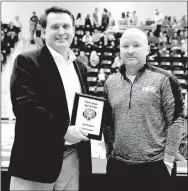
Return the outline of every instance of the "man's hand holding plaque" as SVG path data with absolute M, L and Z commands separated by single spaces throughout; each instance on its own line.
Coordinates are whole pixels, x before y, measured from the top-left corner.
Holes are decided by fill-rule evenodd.
M 82 132 L 88 133 L 88 137 L 92 139 L 101 140 L 102 134 L 102 133 L 103 113 L 105 104 L 105 99 L 83 94 L 77 94 L 76 92 L 74 104 L 71 121 L 71 125 L 74 125 L 81 128 L 84 131 Z
M 66 133 L 64 137 L 65 140 L 71 143 L 77 143 L 81 141 L 88 141 L 89 139 L 87 138 L 88 134 L 86 131 L 85 131 L 80 127 L 79 127 L 72 125 L 73 126 L 69 126 Z

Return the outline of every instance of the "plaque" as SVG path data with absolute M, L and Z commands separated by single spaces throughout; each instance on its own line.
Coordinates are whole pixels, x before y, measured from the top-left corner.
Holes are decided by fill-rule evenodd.
M 102 128 L 104 121 L 104 109 L 106 101 L 104 98 L 101 98 L 94 96 L 78 93 L 76 93 L 73 107 L 71 122 L 71 125 L 73 125 L 81 127 L 84 131 L 88 133 L 88 138 L 97 140 L 101 140 L 102 136 Z

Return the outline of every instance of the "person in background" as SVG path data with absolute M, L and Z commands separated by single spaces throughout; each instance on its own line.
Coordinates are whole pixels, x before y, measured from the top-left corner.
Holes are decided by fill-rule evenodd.
M 160 32 L 159 35 L 158 39 L 159 45 L 161 48 L 165 46 L 166 48 L 167 42 L 167 37 L 165 37 L 163 32 Z M 159 49 L 160 49 L 160 48 L 159 47 Z
M 184 57 L 188 56 L 187 55 L 187 39 L 185 39 L 181 41 L 181 50 L 183 54 Z
M 148 34 L 148 43 L 149 45 L 154 47 L 158 45 L 159 42 L 157 37 L 155 36 L 154 35 L 152 31 L 149 31 Z
M 86 56 L 84 51 L 80 51 L 80 54 L 77 58 L 78 61 L 84 63 L 88 68 L 88 66 L 89 62 L 88 64 L 89 61 L 87 56 Z
M 17 28 L 17 32 L 18 36 L 20 32 L 21 33 L 22 28 L 22 24 L 20 20 L 18 15 L 16 15 L 13 22 L 15 27 Z M 20 36 L 21 38 L 21 35 Z
M 95 8 L 95 10 L 92 16 L 94 17 L 92 17 L 93 19 L 93 24 L 94 28 L 98 28 L 99 26 L 99 18 L 98 14 L 99 10 L 98 8 Z
M 14 47 L 14 43 L 18 41 L 18 33 L 16 32 L 18 32 L 16 27 L 15 27 L 13 22 L 11 21 L 8 26 L 7 31 L 7 36 L 10 42 L 11 46 L 12 49 Z
M 38 22 L 36 27 L 36 31 L 34 35 L 35 45 L 36 43 L 37 48 L 42 48 L 43 44 L 44 46 L 41 36 L 41 27 L 40 22 Z
M 180 42 L 180 38 L 177 36 L 177 32 L 175 32 L 174 31 L 173 36 L 170 37 L 169 42 L 171 43 L 171 47 L 173 47 L 178 46 Z
M 164 16 L 164 19 L 162 24 L 163 26 L 167 26 L 168 28 L 169 24 L 168 16 Z
M 179 22 L 182 30 L 184 30 L 185 27 L 187 27 L 187 19 L 186 15 L 183 15 Z
M 76 27 L 79 27 L 84 25 L 83 22 L 81 13 L 78 13 L 75 23 Z
M 93 50 L 90 55 L 90 66 L 94 68 L 98 66 L 99 64 L 99 56 L 98 56 L 96 51 L 94 50 Z
M 112 70 L 112 74 L 113 73 L 119 72 L 119 70 L 122 64 L 121 62 L 120 53 L 118 53 L 118 54 L 115 58 L 113 63 L 111 67 Z
M 109 20 L 108 13 L 107 9 L 103 9 L 102 19 L 101 23 L 102 31 L 105 31 L 107 28 L 109 24 Z
M 138 18 L 136 14 L 136 11 L 133 11 L 131 17 L 130 16 L 131 24 L 135 26 L 138 24 Z
M 108 29 L 113 30 L 113 28 L 115 25 L 115 21 L 111 13 L 112 12 L 108 12 L 109 22 Z
M 86 28 L 91 28 L 92 26 L 91 19 L 90 18 L 90 14 L 87 14 L 85 20 L 85 24 Z
M 84 37 L 83 35 L 82 42 L 87 46 L 88 45 L 92 45 L 93 44 L 92 37 L 90 34 L 90 31 L 86 31 Z
M 93 43 L 98 45 L 98 43 L 104 35 L 104 34 L 99 31 L 99 30 L 95 28 L 93 33 L 92 36 L 92 41 L 95 42 Z
M 161 30 L 161 27 L 163 23 L 164 19 L 164 17 L 162 13 L 158 11 L 160 10 L 156 9 L 155 8 L 154 17 L 155 23 L 158 29 Z
M 31 44 L 32 44 L 36 43 L 34 41 L 34 34 L 36 30 L 37 22 L 38 24 L 39 19 L 36 14 L 36 12 L 33 12 L 33 16 L 31 17 L 29 23 L 30 21 L 30 36 L 31 34 L 30 40 Z
M 100 87 L 104 87 L 104 84 L 106 80 L 108 77 L 108 75 L 104 72 L 104 68 L 100 68 L 98 76 L 98 83 L 96 87 L 94 88 Z
M 171 19 L 173 19 L 171 24 L 173 29 L 175 30 L 177 28 L 178 22 L 176 16 L 172 16 L 174 17 Z
M 124 186 L 128 190 L 134 191 L 141 190 L 149 191 L 154 190 L 167 191 L 171 191 L 173 187 L 173 183 L 171 180 L 171 176 L 175 158 L 178 152 L 182 136 L 182 132 L 184 120 L 184 107 L 183 98 L 180 85 L 176 77 L 163 69 L 149 65 L 146 60 L 149 50 L 147 37 L 144 32 L 136 28 L 126 29 L 120 40 L 120 56 L 123 64 L 120 69 L 120 73 L 113 74 L 109 76 L 104 86 L 106 97 L 111 108 L 108 113 L 109 122 L 104 129 L 104 138 L 107 148 L 107 174 L 109 190 L 121 190 Z
M 181 30 L 178 36 L 179 36 L 180 42 L 185 39 L 186 39 L 186 37 L 183 30 Z
M 10 82 L 11 98 L 14 113 L 16 117 L 15 134 L 10 160 L 9 173 L 11 177 L 10 186 L 10 191 L 18 190 L 29 191 L 44 190 L 42 191 L 62 190 L 86 191 L 91 190 L 90 185 L 90 180 L 92 171 L 91 162 L 91 147 L 88 135 L 80 126 L 76 126 L 71 122 L 75 93 L 81 93 L 88 94 L 87 75 L 87 67 L 82 63 L 76 61 L 76 57 L 72 50 L 69 48 L 75 35 L 75 20 L 73 15 L 69 10 L 59 7 L 51 7 L 45 10 L 42 25 L 42 34 L 44 35 L 46 43 L 42 48 L 28 52 L 22 53 L 16 57 Z

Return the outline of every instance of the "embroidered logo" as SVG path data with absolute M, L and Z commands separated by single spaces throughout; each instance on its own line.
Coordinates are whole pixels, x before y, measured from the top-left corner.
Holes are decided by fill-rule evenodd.
M 95 118 L 97 114 L 96 113 L 94 110 L 90 109 L 85 109 L 84 113 L 83 111 L 83 116 L 89 121 L 94 118 Z
M 156 93 L 156 88 L 151 86 L 145 86 L 147 87 L 143 87 L 142 90 L 143 91 L 147 92 Z

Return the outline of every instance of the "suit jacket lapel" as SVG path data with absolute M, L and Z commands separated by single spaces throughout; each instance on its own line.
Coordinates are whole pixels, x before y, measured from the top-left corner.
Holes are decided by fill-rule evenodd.
M 82 93 L 86 94 L 87 93 L 85 85 L 83 78 L 83 74 L 80 67 L 82 67 L 77 63 L 79 62 L 75 61 L 73 62 L 74 66 L 74 67 L 77 73 L 80 83 L 82 91 Z
M 69 117 L 69 119 L 70 119 L 67 102 L 66 95 L 63 82 L 60 75 L 59 71 L 55 62 L 51 54 L 46 45 L 41 49 L 41 51 L 39 57 L 39 61 L 41 68 L 47 76 L 49 78 L 48 82 L 53 91 L 60 94 L 58 97 L 60 97 L 60 98 L 59 102 L 62 103 L 63 107 L 63 109 L 65 112 Z

